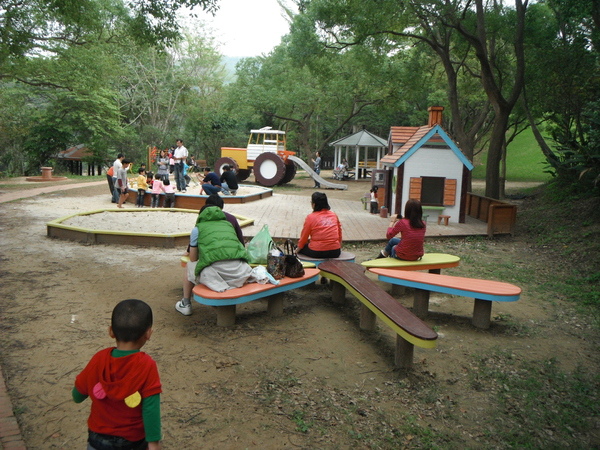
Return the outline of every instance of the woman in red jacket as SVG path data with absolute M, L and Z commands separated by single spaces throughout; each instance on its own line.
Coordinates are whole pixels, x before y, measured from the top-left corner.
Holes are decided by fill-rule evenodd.
M 319 192 L 313 192 L 311 199 L 311 204 L 314 211 L 306 217 L 305 221 L 298 244 L 298 253 L 304 255 L 315 258 L 337 258 L 341 254 L 342 232 L 341 224 L 336 214 L 331 211 L 328 203 L 326 194 Z
M 386 237 L 389 241 L 385 248 L 376 258 L 382 258 L 390 256 L 398 259 L 412 261 L 420 260 L 424 253 L 424 240 L 426 229 L 426 225 L 422 219 L 422 206 L 419 200 L 413 199 L 409 199 L 405 206 L 405 219 L 400 215 L 390 217 L 392 220 L 387 230 Z M 400 238 L 396 237 L 400 233 Z

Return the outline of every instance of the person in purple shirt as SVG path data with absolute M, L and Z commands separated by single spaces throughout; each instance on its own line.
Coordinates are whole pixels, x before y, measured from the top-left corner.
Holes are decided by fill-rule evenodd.
M 204 178 L 202 182 L 202 188 L 206 194 L 210 195 L 213 194 L 218 194 L 221 190 L 220 178 L 215 172 L 211 172 L 209 167 L 204 168 Z

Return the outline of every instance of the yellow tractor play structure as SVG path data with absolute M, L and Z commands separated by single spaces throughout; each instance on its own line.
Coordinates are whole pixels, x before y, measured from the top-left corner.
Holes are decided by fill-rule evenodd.
M 296 165 L 289 157 L 295 155 L 295 152 L 286 150 L 286 136 L 285 131 L 271 129 L 271 127 L 265 127 L 255 130 L 251 130 L 247 148 L 241 148 L 221 147 L 221 158 L 215 162 L 215 172 L 221 174 L 223 165 L 228 165 L 235 169 L 238 181 L 245 181 L 253 171 L 256 182 L 267 187 L 288 183 L 293 179 L 296 173 Z

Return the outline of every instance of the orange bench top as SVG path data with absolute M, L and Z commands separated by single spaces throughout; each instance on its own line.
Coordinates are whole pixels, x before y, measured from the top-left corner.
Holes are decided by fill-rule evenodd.
M 202 304 L 214 306 L 223 306 L 243 303 L 279 293 L 309 284 L 317 281 L 319 273 L 319 269 L 313 268 L 306 268 L 304 276 L 297 278 L 286 277 L 280 280 L 278 285 L 270 284 L 248 283 L 241 287 L 232 289 L 222 292 L 217 292 L 212 290 L 201 284 L 196 285 L 193 289 L 193 295 L 195 300 Z
M 472 294 L 477 298 L 484 300 L 507 301 L 517 301 L 522 291 L 520 287 L 507 283 L 503 282 L 446 275 L 417 272 L 411 272 L 392 269 L 372 268 L 368 268 L 370 272 L 378 275 L 379 280 L 410 287 L 444 293 L 467 296 Z

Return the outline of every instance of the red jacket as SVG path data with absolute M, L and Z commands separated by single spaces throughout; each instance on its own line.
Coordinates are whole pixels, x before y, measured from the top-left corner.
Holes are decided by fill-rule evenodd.
M 76 377 L 75 386 L 79 394 L 91 396 L 92 404 L 88 424 L 89 429 L 98 433 L 119 436 L 134 442 L 145 438 L 145 434 L 142 415 L 141 399 L 161 393 L 161 385 L 155 361 L 146 353 L 140 352 L 118 358 L 110 356 L 113 348 L 107 348 L 96 353 L 82 372 Z
M 310 237 L 310 249 L 316 251 L 323 251 L 340 249 L 342 244 L 342 227 L 336 214 L 329 210 L 321 210 L 310 214 L 306 217 L 305 221 L 298 244 L 298 248 L 301 249 L 307 244 Z
M 402 260 L 415 261 L 422 257 L 424 253 L 424 239 L 426 231 L 426 228 L 412 228 L 408 219 L 400 219 L 393 227 L 389 227 L 386 234 L 388 240 L 396 236 L 400 233 L 401 241 L 395 248 L 395 257 Z

